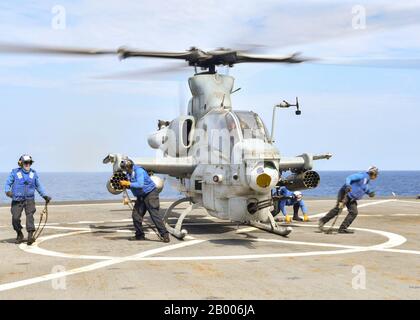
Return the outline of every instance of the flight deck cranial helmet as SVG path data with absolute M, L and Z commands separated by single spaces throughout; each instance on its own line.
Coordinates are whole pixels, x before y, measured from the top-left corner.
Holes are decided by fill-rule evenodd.
M 32 165 L 34 161 L 33 160 L 31 156 L 26 154 L 23 155 L 19 158 L 18 163 L 19 167 L 24 167 L 22 166 L 26 163 L 30 163 L 28 164 Z
M 376 179 L 379 173 L 379 171 L 377 167 L 375 166 L 370 166 L 367 171 L 367 172 L 369 175 L 371 179 Z
M 120 164 L 120 168 L 124 171 L 126 172 L 128 171 L 132 171 L 134 166 L 134 162 L 130 159 L 126 158 L 128 159 L 123 159 Z
M 303 197 L 302 192 L 298 191 L 296 191 L 295 190 L 294 195 L 299 202 Z

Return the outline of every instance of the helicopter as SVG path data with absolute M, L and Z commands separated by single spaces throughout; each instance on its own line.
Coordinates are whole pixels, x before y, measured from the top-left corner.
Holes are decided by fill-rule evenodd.
M 255 62 L 260 63 L 271 62 L 294 64 L 310 60 L 301 57 L 297 54 L 283 57 L 276 57 L 253 55 L 242 51 L 220 48 L 213 51 L 205 51 L 193 47 L 184 52 L 154 52 L 134 51 L 123 48 L 118 51 L 121 58 L 138 57 L 149 57 L 185 60 L 195 71 L 194 75 L 187 80 L 192 96 L 189 101 L 187 115 L 182 115 L 172 120 L 158 120 L 158 129 L 148 136 L 148 146 L 161 152 L 161 156 L 152 159 L 140 158 L 132 160 L 152 174 L 152 178 L 160 190 L 165 182 L 154 174 L 164 174 L 176 178 L 176 189 L 186 196 L 172 203 L 165 213 L 166 227 L 171 234 L 180 239 L 184 238 L 188 232 L 182 228 L 183 219 L 197 207 L 203 207 L 213 217 L 239 223 L 244 223 L 285 237 L 292 231 L 291 227 L 278 225 L 271 212 L 273 203 L 270 191 L 277 186 L 285 184 L 291 191 L 316 188 L 321 180 L 319 174 L 312 170 L 314 160 L 329 159 L 331 154 L 312 155 L 305 153 L 296 157 L 282 157 L 273 142 L 273 131 L 270 135 L 262 119 L 254 111 L 234 110 L 231 97 L 234 92 L 234 77 L 217 73 L 217 66 L 233 67 L 235 64 Z M 109 193 L 118 194 L 124 191 L 119 182 L 126 177 L 119 164 L 128 157 L 120 154 L 109 154 L 102 162 L 112 164 L 114 173 L 107 185 Z M 183 211 L 174 227 L 169 224 L 168 219 L 178 205 L 185 202 L 190 203 Z M 296 106 L 296 114 L 300 114 L 298 99 L 294 105 L 284 101 L 273 108 L 273 126 L 276 107 L 286 108 Z M 283 180 L 282 174 L 288 170 L 293 173 Z
M 278 224 L 271 213 L 273 204 L 271 189 L 283 185 L 292 191 L 316 188 L 320 182 L 320 175 L 312 169 L 314 160 L 329 159 L 332 155 L 328 153 L 314 155 L 306 153 L 293 157 L 282 156 L 274 144 L 273 135 L 276 108 L 296 107 L 296 114 L 300 114 L 299 103 L 291 104 L 285 101 L 273 107 L 272 131 L 270 135 L 264 123 L 257 113 L 251 111 L 234 109 L 231 96 L 238 90 L 234 90 L 234 77 L 216 72 L 218 67 L 222 66 L 230 68 L 239 63 L 270 63 L 297 64 L 312 60 L 296 53 L 288 56 L 273 56 L 252 54 L 245 50 L 236 50 L 224 48 L 208 51 L 194 47 L 182 52 L 144 51 L 122 47 L 117 50 L 105 50 L 49 47 L 7 44 L 0 44 L 0 53 L 23 53 L 90 56 L 88 55 L 116 55 L 121 59 L 144 57 L 184 60 L 194 69 L 194 75 L 187 80 L 192 96 L 189 101 L 187 114 L 171 120 L 158 119 L 158 129 L 149 135 L 148 142 L 150 147 L 160 152 L 160 156 L 152 158 L 129 158 L 149 172 L 159 191 L 163 190 L 164 182 L 157 174 L 167 175 L 175 179 L 177 189 L 185 196 L 170 205 L 165 212 L 164 219 L 168 231 L 179 239 L 183 239 L 189 233 L 182 226 L 185 217 L 198 207 L 204 208 L 209 215 L 220 219 L 249 225 L 282 236 L 288 236 L 292 231 L 291 227 Z M 103 163 L 112 165 L 113 173 L 107 184 L 107 188 L 110 193 L 117 195 L 127 191 L 119 184 L 126 176 L 120 165 L 128 156 L 116 153 L 110 153 L 104 158 Z M 169 219 L 177 206 L 186 202 L 190 204 L 183 210 L 174 227 L 170 225 Z M 286 177 L 282 176 L 287 171 L 292 173 Z

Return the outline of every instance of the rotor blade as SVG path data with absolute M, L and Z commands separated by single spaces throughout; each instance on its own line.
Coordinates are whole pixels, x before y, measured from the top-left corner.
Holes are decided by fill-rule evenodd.
M 0 43 L 0 53 L 23 54 L 35 54 L 58 55 L 79 55 L 83 56 L 88 55 L 117 55 L 117 50 L 106 50 L 87 48 L 56 47 L 52 46 L 41 46 L 25 44 Z
M 145 76 L 154 75 L 166 75 L 166 74 L 179 72 L 187 70 L 187 66 L 185 65 L 176 64 L 176 65 L 160 67 L 151 68 L 131 71 L 114 73 L 115 74 L 102 75 L 93 77 L 94 79 L 113 80 L 135 80 L 141 78 Z
M 265 51 L 267 47 L 263 45 L 259 44 L 239 44 L 232 47 L 236 49 L 233 49 L 225 47 L 219 47 L 213 50 L 208 51 L 205 53 L 212 55 L 220 55 L 232 53 L 239 53 L 237 52 L 248 54 L 255 54 L 265 52 Z
M 238 52 L 237 55 L 237 59 L 236 63 L 251 62 L 258 62 L 256 63 L 262 62 L 271 63 L 269 62 L 278 63 L 288 63 L 292 64 L 305 62 L 315 60 L 315 59 L 310 58 L 306 58 L 300 57 L 300 53 L 295 53 L 289 56 L 278 57 L 278 56 L 255 55 L 247 54 L 242 52 Z
M 118 49 L 118 53 L 121 59 L 124 59 L 130 57 L 146 57 L 159 58 L 178 59 L 182 59 L 186 60 L 187 59 L 195 54 L 196 53 L 191 51 L 177 52 L 173 52 L 151 51 L 147 51 L 133 50 L 123 47 L 122 47 Z
M 268 48 L 268 46 L 260 44 L 240 44 L 237 46 L 238 50 L 238 51 L 249 54 L 253 54 L 264 53 Z
M 319 59 L 313 63 L 324 65 L 340 66 L 357 67 L 380 68 L 385 68 L 400 69 L 409 68 L 416 69 L 420 68 L 420 58 L 400 58 L 381 57 L 377 58 L 335 58 Z

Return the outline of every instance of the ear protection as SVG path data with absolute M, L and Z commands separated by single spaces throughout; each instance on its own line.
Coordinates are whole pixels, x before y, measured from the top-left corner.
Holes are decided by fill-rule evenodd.
M 120 167 L 123 171 L 132 170 L 134 166 L 134 162 L 133 161 L 129 159 L 124 159 L 126 160 L 122 160 L 120 164 Z
M 32 165 L 34 161 L 33 161 L 31 156 L 27 155 L 23 155 L 19 158 L 18 163 L 18 165 L 19 167 L 23 167 L 23 163 L 27 161 L 30 161 L 31 165 Z

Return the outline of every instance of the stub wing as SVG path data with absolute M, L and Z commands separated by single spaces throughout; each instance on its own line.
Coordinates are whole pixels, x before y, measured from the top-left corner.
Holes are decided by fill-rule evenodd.
M 332 154 L 330 153 L 321 154 L 317 155 L 307 154 L 306 153 L 295 157 L 281 157 L 279 165 L 279 170 L 285 171 L 288 170 L 294 170 L 298 169 L 307 170 L 311 170 L 313 167 L 313 161 L 315 160 L 328 159 L 332 157 Z
M 147 171 L 152 171 L 153 173 L 166 174 L 175 177 L 187 177 L 192 174 L 197 165 L 193 163 L 192 158 L 188 157 L 176 158 L 168 157 L 163 158 L 136 158 L 132 159 L 136 164 L 141 166 Z M 103 160 L 103 164 L 112 163 L 114 172 L 120 170 L 120 165 L 122 159 L 128 158 L 120 154 L 110 154 Z
M 193 162 L 191 158 L 183 157 L 185 158 L 162 158 L 158 159 L 154 158 L 142 158 L 134 159 L 134 162 L 138 165 L 142 166 L 146 171 L 151 171 L 155 173 L 166 174 L 175 177 L 186 177 L 192 174 L 196 166 Z

